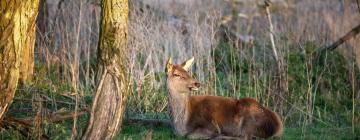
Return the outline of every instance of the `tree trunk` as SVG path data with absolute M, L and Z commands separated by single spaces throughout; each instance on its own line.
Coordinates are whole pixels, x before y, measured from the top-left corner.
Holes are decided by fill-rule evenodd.
M 11 102 L 14 96 L 16 89 L 19 77 L 20 76 L 22 80 L 27 81 L 32 74 L 33 60 L 33 55 L 35 35 L 35 23 L 38 11 L 39 0 L 1 0 L 0 3 L 0 71 L 0 121 L 3 116 Z
M 128 89 L 125 65 L 126 65 L 127 44 L 128 10 L 128 0 L 102 0 L 101 6 L 102 10 L 102 15 L 100 36 L 98 54 L 98 78 L 99 76 L 96 92 L 93 99 L 93 103 L 88 126 L 82 138 L 83 139 L 112 139 L 121 128 L 124 110 L 125 110 L 125 102 Z

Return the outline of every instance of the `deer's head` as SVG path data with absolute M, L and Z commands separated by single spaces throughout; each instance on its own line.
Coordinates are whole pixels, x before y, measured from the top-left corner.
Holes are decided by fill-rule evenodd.
M 192 57 L 192 58 L 186 61 L 179 65 L 176 65 L 172 63 L 172 59 L 171 58 L 167 61 L 165 70 L 167 81 L 167 87 L 172 90 L 178 93 L 186 93 L 190 91 L 195 91 L 199 89 L 200 85 L 200 83 L 196 80 L 192 78 L 189 72 L 189 70 L 194 60 L 194 57 Z

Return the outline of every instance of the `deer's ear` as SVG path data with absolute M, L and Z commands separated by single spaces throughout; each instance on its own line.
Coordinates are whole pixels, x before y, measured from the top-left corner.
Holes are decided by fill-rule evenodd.
M 189 71 L 190 68 L 193 63 L 194 59 L 194 57 L 193 57 L 188 60 L 182 63 L 181 66 L 182 66 L 184 70 Z
M 173 71 L 173 69 L 172 58 L 170 57 L 167 62 L 166 65 L 165 72 L 167 73 L 171 73 L 169 72 Z

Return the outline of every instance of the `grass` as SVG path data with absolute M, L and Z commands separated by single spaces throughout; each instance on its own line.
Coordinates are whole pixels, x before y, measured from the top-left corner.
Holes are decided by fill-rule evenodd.
M 180 137 L 176 137 L 168 127 L 161 125 L 157 126 L 141 125 L 131 125 L 127 123 L 124 124 L 122 132 L 115 138 L 118 140 L 122 140 L 127 139 L 125 140 L 130 140 L 151 139 L 165 139 L 163 140 L 168 139 L 185 140 L 185 138 Z
M 279 139 L 284 140 L 356 140 L 356 138 L 360 136 L 360 129 L 357 129 L 355 134 L 352 133 L 350 127 L 345 127 L 327 128 L 323 126 L 319 125 L 312 125 L 302 128 L 296 128 L 290 127 L 285 129 L 283 136 L 280 138 L 272 138 L 269 140 L 275 140 Z M 122 131 L 114 138 L 117 140 L 146 140 L 150 139 L 159 140 L 187 140 L 183 137 L 179 137 L 174 135 L 169 127 L 162 125 L 155 126 L 149 125 L 130 124 L 125 122 L 123 126 Z M 71 133 L 70 129 L 66 129 L 66 125 L 62 124 L 57 124 L 59 125 L 54 126 L 59 132 L 56 137 L 55 135 L 50 139 L 70 139 L 70 135 Z M 2 131 L 0 134 L 0 139 L 17 140 L 24 139 L 24 137 L 16 131 L 11 130 L 9 131 Z
M 300 111 L 306 111 L 306 100 L 302 93 L 306 93 L 306 85 L 309 81 L 306 71 L 306 61 L 300 53 L 295 51 L 291 52 L 287 60 L 291 66 L 288 71 L 290 79 L 289 89 L 292 95 L 289 100 L 295 108 L 290 108 L 284 116 L 286 127 L 284 135 L 280 139 L 297 139 L 301 140 L 314 139 L 334 140 L 341 139 L 353 139 L 360 134 L 359 128 L 356 128 L 355 133 L 352 132 L 350 115 L 351 111 L 351 98 L 348 94 L 350 90 L 346 82 L 346 72 L 344 58 L 335 51 L 326 57 L 326 62 L 321 61 L 316 70 L 325 70 L 322 74 L 322 82 L 320 87 L 313 104 L 315 107 L 311 115 L 316 119 L 312 123 L 308 123 L 306 119 L 306 113 Z M 35 70 L 35 74 L 34 83 L 29 86 L 22 86 L 18 90 L 16 94 L 15 100 L 10 109 L 8 115 L 18 118 L 24 118 L 35 115 L 34 104 L 39 96 L 43 101 L 43 107 L 53 112 L 64 108 L 69 111 L 73 110 L 74 106 L 73 99 L 63 96 L 64 93 L 70 94 L 73 90 L 70 85 L 59 78 L 56 70 L 50 69 L 53 73 L 48 74 L 44 65 L 37 63 Z M 228 68 L 234 67 L 234 70 L 217 69 L 217 76 L 218 83 L 216 85 L 218 95 L 240 98 L 252 93 L 249 75 L 251 62 L 234 57 L 225 58 L 220 55 L 232 55 L 232 51 L 225 50 L 217 53 L 217 58 L 223 57 L 216 68 Z M 133 91 L 129 95 L 127 105 L 127 117 L 136 117 L 152 119 L 168 119 L 167 113 L 167 96 L 164 85 L 156 88 L 151 87 L 151 84 L 146 77 L 140 86 L 134 83 Z M 165 126 L 161 126 L 139 125 L 129 124 L 125 121 L 123 130 L 115 139 L 186 139 L 172 135 L 171 129 Z M 71 135 L 72 120 L 68 120 L 63 122 L 55 124 L 48 124 L 43 120 L 43 127 L 48 135 L 53 139 L 69 139 Z M 0 138 L 5 139 L 24 139 L 18 132 L 10 129 L 9 131 L 0 131 Z M 91 90 L 85 93 L 82 102 L 82 106 L 91 105 Z M 228 77 L 233 77 L 236 82 L 242 85 L 242 89 L 232 90 L 231 84 L 232 80 L 228 81 Z M 85 127 L 87 120 L 86 116 L 80 118 L 78 132 L 81 132 Z M 160 72 L 154 77 L 159 84 L 164 78 L 164 74 Z M 241 79 L 238 74 L 226 74 L 226 71 L 240 71 L 245 78 Z M 327 88 L 331 88 L 331 92 L 326 92 Z M 358 111 L 355 111 L 356 118 L 358 118 Z M 265 93 L 258 92 L 260 97 Z M 239 65 L 233 64 L 240 61 Z M 314 71 L 315 75 L 320 72 Z M 357 100 L 355 104 L 360 104 Z M 273 107 L 270 103 L 269 108 Z M 311 50 L 308 55 L 312 52 Z
M 291 140 L 355 140 L 358 135 L 359 137 L 359 129 L 357 135 L 351 132 L 351 128 L 348 127 L 344 128 L 325 128 L 319 125 L 315 126 L 310 126 L 303 128 L 285 128 L 284 135 L 280 138 L 270 138 L 276 140 L 276 139 Z M 186 138 L 174 136 L 170 129 L 165 126 L 151 126 L 137 125 L 125 123 L 122 132 L 115 138 L 118 140 L 138 140 L 143 139 L 166 140 L 185 140 Z
M 352 132 L 351 122 L 352 100 L 349 94 L 351 90 L 347 82 L 346 75 L 347 70 L 345 60 L 338 52 L 332 52 L 326 58 L 326 62 L 320 61 L 313 73 L 315 75 L 322 75 L 321 83 L 318 89 L 318 93 L 313 101 L 314 110 L 310 114 L 315 118 L 312 123 L 308 123 L 306 117 L 306 109 L 307 103 L 304 94 L 307 89 L 306 85 L 309 81 L 308 77 L 312 77 L 306 71 L 308 62 L 303 55 L 296 51 L 292 51 L 286 59 L 291 66 L 288 70 L 290 92 L 292 96 L 287 99 L 293 105 L 288 109 L 283 109 L 287 112 L 283 115 L 285 119 L 286 128 L 282 139 L 297 139 L 301 140 L 314 139 L 334 140 L 341 139 L 353 139 L 360 134 L 359 128 L 355 128 L 355 133 Z M 74 100 L 63 95 L 73 92 L 72 86 L 62 79 L 53 67 L 46 71 L 46 67 L 40 63 L 37 63 L 35 70 L 34 84 L 27 86 L 21 86 L 17 91 L 15 99 L 7 115 L 19 118 L 25 118 L 30 116 L 34 116 L 36 111 L 34 103 L 40 97 L 43 101 L 43 107 L 54 113 L 62 108 L 72 112 L 74 105 Z M 216 53 L 216 59 L 222 58 L 217 64 L 216 68 L 229 68 L 228 70 L 224 69 L 217 69 L 217 84 L 212 88 L 216 88 L 219 96 L 228 96 L 238 98 L 248 96 L 257 91 L 251 88 L 258 85 L 252 85 L 251 71 L 253 62 L 246 60 L 241 60 L 233 54 L 234 51 L 229 51 L 228 44 L 221 44 L 224 50 Z M 149 77 L 145 77 L 140 85 L 135 82 L 132 91 L 129 95 L 127 105 L 127 117 L 136 117 L 152 119 L 168 119 L 167 113 L 167 96 L 164 85 L 157 87 L 152 87 L 149 81 Z M 185 139 L 173 135 L 170 128 L 165 126 L 131 125 L 125 122 L 123 130 L 115 139 Z M 43 126 L 46 134 L 53 139 L 69 139 L 71 135 L 72 120 L 68 120 L 57 124 L 47 124 L 44 119 Z M 11 129 L 8 131 L 0 131 L 0 138 L 5 139 L 23 139 L 19 133 Z M 90 105 L 92 99 L 91 89 L 85 93 L 81 101 L 82 107 Z M 82 131 L 87 123 L 87 116 L 79 118 L 78 126 L 79 124 L 78 133 Z M 160 72 L 155 77 L 156 83 L 163 83 L 164 74 Z M 267 94 L 262 91 L 257 92 L 260 102 L 266 103 L 262 96 Z M 359 111 L 356 110 L 355 118 L 358 118 Z M 241 85 L 238 89 L 231 87 Z M 238 72 L 242 74 L 243 78 L 239 77 Z M 268 107 L 273 107 L 272 103 L 269 103 Z M 309 50 L 315 47 L 308 46 Z M 309 51 L 308 56 L 314 51 Z M 234 78 L 229 81 L 229 77 Z M 357 100 L 355 104 L 360 104 Z M 222 57 L 232 55 L 231 57 Z M 226 72 L 234 72 L 229 74 Z
M 299 140 L 354 140 L 359 134 L 359 133 L 356 135 L 351 132 L 351 128 L 348 127 L 344 128 L 324 128 L 320 126 L 312 126 L 314 127 L 298 128 L 286 128 L 283 137 L 280 139 Z

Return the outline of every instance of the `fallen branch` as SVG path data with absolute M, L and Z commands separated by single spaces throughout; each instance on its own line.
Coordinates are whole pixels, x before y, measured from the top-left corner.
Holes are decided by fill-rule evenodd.
M 142 119 L 130 118 L 126 120 L 127 123 L 132 124 L 150 125 L 153 126 L 161 126 L 161 125 L 170 127 L 171 125 L 170 121 L 169 120 L 165 120 L 151 119 Z
M 21 119 L 9 117 L 5 117 L 0 123 L 0 127 L 2 128 L 9 129 L 11 128 L 21 133 L 24 137 L 28 138 L 32 138 L 34 137 L 32 129 L 35 118 L 27 118 Z M 77 117 L 84 115 L 88 113 L 89 112 L 85 110 L 76 113 L 75 115 L 75 112 L 57 112 L 52 114 L 47 117 L 48 122 L 52 123 L 56 123 L 67 120 L 73 119 L 74 115 Z M 49 139 L 49 137 L 43 134 L 41 137 L 43 138 L 41 139 Z
M 17 131 L 22 135 L 27 138 L 34 138 L 34 136 L 32 132 L 32 126 L 31 122 L 23 121 L 24 120 L 15 119 L 10 117 L 6 117 L 1 121 L 0 126 L 2 128 L 9 129 L 13 129 Z M 49 139 L 49 137 L 43 134 L 41 137 L 43 139 Z
M 47 118 L 48 122 L 52 123 L 56 123 L 67 120 L 73 119 L 73 118 L 75 114 L 75 112 L 61 112 L 57 113 L 54 113 L 48 116 Z M 17 119 L 24 122 L 29 123 L 31 124 L 34 120 L 34 118 L 27 118 L 23 119 Z M 84 115 L 88 113 L 87 110 L 84 110 L 76 113 L 76 117 L 78 117 Z
M 50 122 L 55 123 L 67 120 L 73 119 L 74 116 L 77 117 L 84 115 L 88 113 L 87 111 L 83 111 L 79 112 L 76 112 L 78 113 L 73 112 L 60 115 L 59 114 L 51 115 L 51 118 L 49 118 Z

